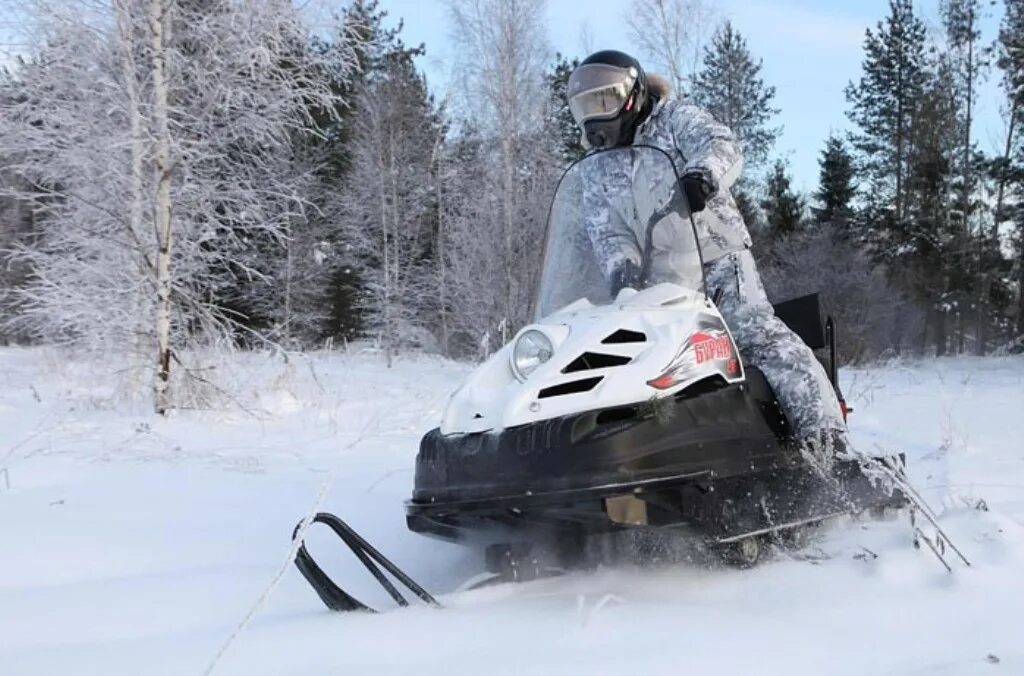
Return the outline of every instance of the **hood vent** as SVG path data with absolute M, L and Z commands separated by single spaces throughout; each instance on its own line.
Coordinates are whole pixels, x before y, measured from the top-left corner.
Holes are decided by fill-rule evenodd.
M 632 358 L 625 356 L 586 352 L 562 369 L 562 373 L 566 374 L 571 373 L 596 369 L 622 366 L 630 363 Z
M 646 342 L 647 338 L 645 334 L 641 332 L 625 329 L 620 329 L 608 336 L 602 342 L 602 344 L 617 344 L 640 343 Z
M 542 399 L 586 392 L 591 390 L 604 379 L 601 377 L 593 377 L 569 382 L 541 389 L 538 395 L 538 399 Z

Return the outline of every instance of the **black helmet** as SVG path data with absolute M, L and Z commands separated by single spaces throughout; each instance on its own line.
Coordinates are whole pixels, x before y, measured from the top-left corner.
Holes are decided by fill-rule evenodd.
M 648 85 L 646 76 L 639 62 L 633 57 L 618 51 L 607 50 L 594 53 L 582 62 L 572 73 L 568 82 L 568 104 L 577 124 L 583 132 L 585 145 L 598 148 L 625 145 L 632 142 L 636 129 L 648 112 Z

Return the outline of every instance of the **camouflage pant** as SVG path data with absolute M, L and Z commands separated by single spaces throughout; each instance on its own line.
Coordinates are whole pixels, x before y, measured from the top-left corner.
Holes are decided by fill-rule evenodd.
M 765 374 L 789 421 L 796 440 L 811 443 L 836 435 L 843 439 L 845 425 L 833 388 L 824 369 L 810 348 L 775 315 L 759 277 L 753 257 L 748 249 L 723 256 L 705 265 L 710 296 L 720 295 L 717 305 L 732 333 L 745 364 L 757 367 Z

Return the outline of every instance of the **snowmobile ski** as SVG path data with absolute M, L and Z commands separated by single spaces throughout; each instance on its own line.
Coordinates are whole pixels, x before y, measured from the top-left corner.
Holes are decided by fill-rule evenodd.
M 309 523 L 323 523 L 332 529 L 398 605 L 404 607 L 409 606 L 409 602 L 385 574 L 389 574 L 425 603 L 436 608 L 442 607 L 438 601 L 410 577 L 371 545 L 346 523 L 334 514 L 320 512 Z M 333 611 L 358 611 L 377 612 L 340 588 L 311 557 L 304 541 L 298 551 L 295 562 L 296 566 L 327 607 Z M 293 532 L 293 540 L 298 537 L 305 523 L 300 521 Z
M 914 544 L 915 548 L 920 548 L 920 542 L 923 541 L 943 566 L 949 574 L 954 572 L 945 558 L 943 540 L 938 537 L 934 540 L 922 531 L 919 526 L 914 526 Z
M 837 511 L 795 521 L 768 527 L 746 533 L 735 535 L 728 537 L 716 539 L 713 543 L 721 545 L 734 543 L 749 537 L 756 537 L 764 535 L 773 535 L 805 526 L 821 523 L 829 519 L 850 515 L 849 511 Z
M 938 516 L 917 490 L 907 479 L 903 468 L 885 460 L 873 459 L 868 465 L 870 469 L 879 471 L 892 481 L 894 485 L 906 498 L 910 506 L 909 515 L 914 538 L 914 546 L 919 548 L 922 540 L 936 556 L 949 573 L 953 572 L 945 558 L 946 548 L 951 549 L 967 568 L 972 564 L 938 523 Z M 916 517 L 919 512 L 935 531 L 933 537 L 928 537 L 918 525 Z

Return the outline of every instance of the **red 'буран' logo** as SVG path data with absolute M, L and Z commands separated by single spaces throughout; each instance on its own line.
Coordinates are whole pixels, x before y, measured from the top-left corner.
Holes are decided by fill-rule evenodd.
M 701 332 L 694 334 L 691 338 L 697 364 L 701 364 L 707 361 L 713 360 L 728 359 L 732 357 L 732 347 L 728 335 L 724 334 L 717 336 Z

